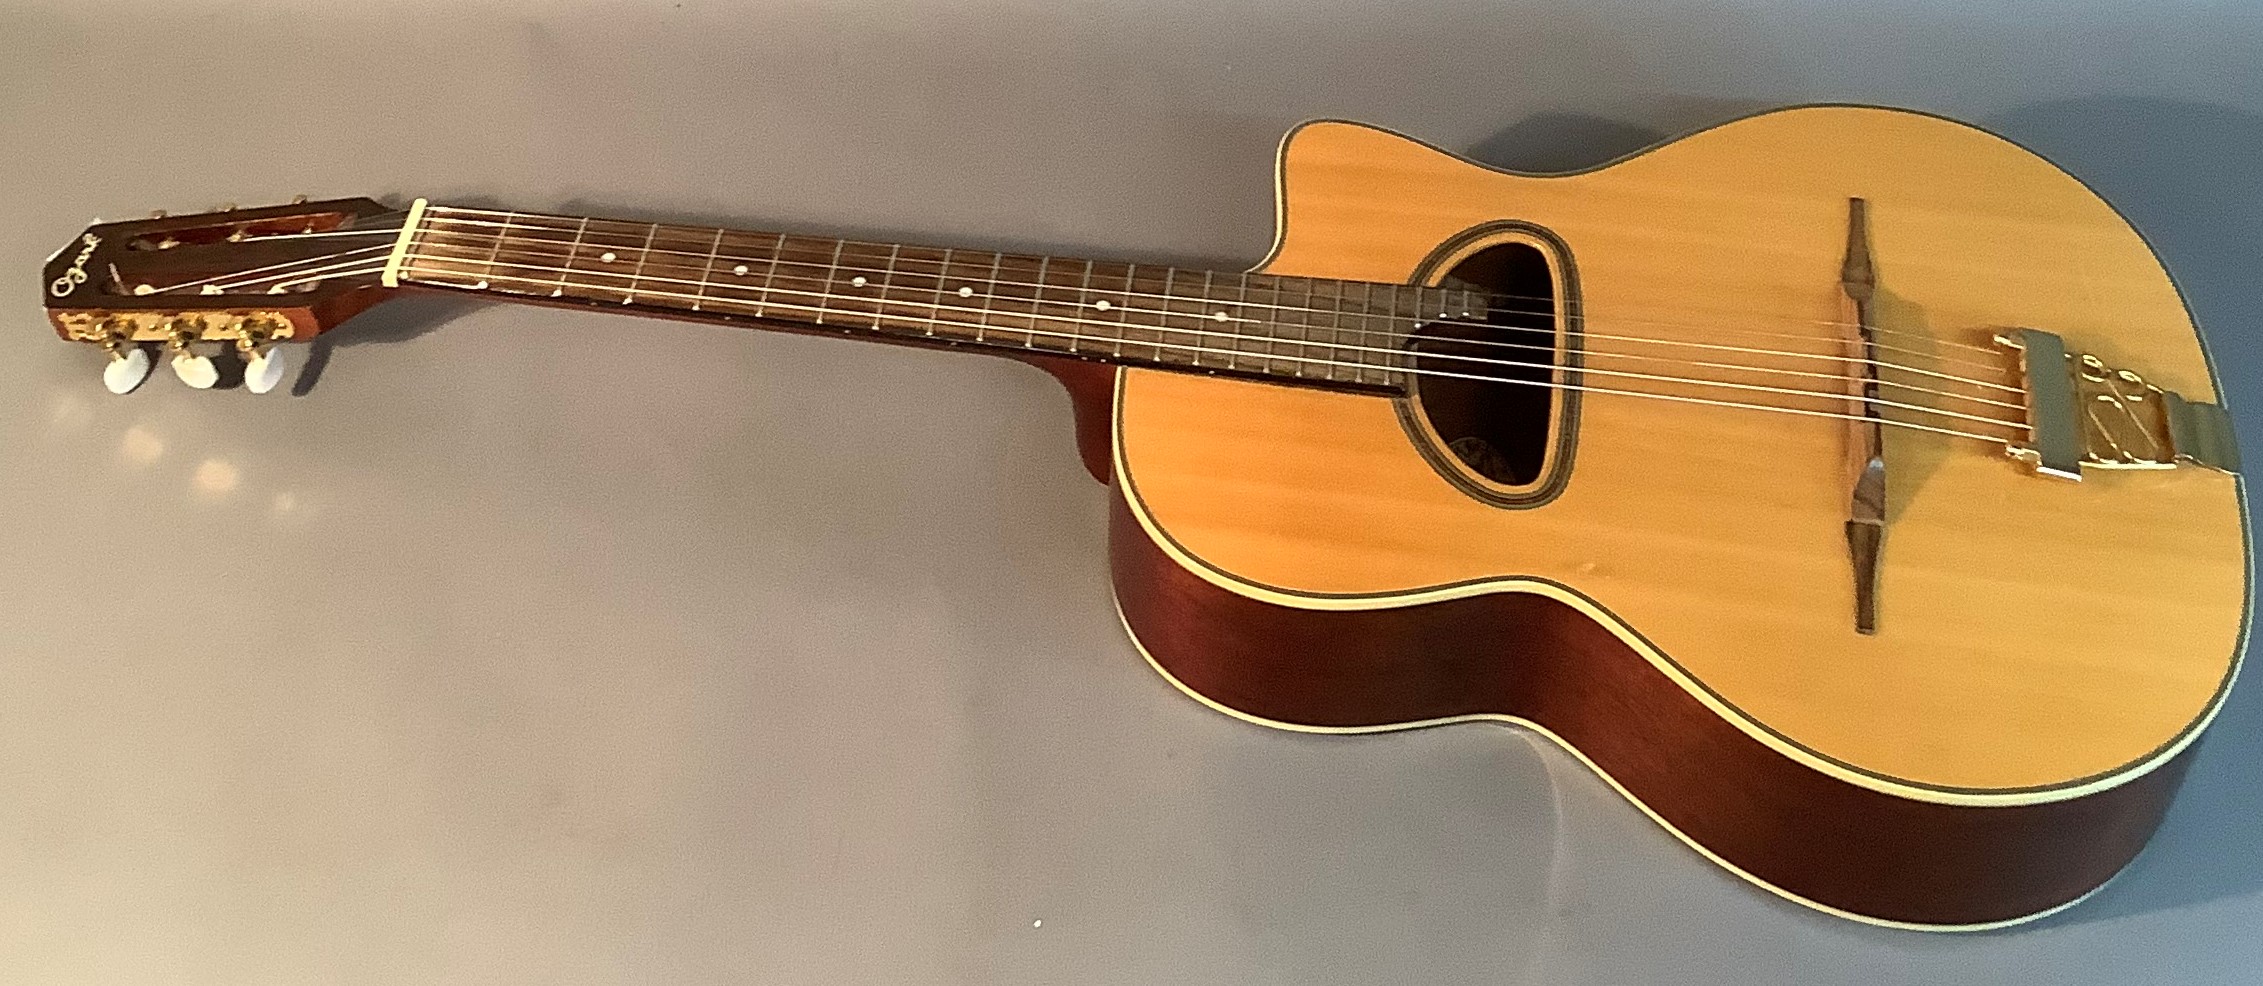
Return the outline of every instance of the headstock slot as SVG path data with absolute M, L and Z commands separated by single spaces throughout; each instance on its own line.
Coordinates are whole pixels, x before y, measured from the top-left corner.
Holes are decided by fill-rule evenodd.
M 125 243 L 126 249 L 139 251 L 162 250 L 188 245 L 233 242 L 271 237 L 292 237 L 310 234 L 335 232 L 349 225 L 356 217 L 340 211 L 308 215 L 293 215 L 276 218 L 194 226 L 175 230 L 143 232 Z M 220 213 L 222 217 L 242 213 Z

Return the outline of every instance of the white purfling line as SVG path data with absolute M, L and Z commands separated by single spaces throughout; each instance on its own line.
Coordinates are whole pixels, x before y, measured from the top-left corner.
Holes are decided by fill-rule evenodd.
M 412 202 L 401 230 L 383 269 L 380 279 L 382 285 L 389 288 L 400 287 L 400 274 L 421 219 L 428 205 L 428 199 L 418 198 Z

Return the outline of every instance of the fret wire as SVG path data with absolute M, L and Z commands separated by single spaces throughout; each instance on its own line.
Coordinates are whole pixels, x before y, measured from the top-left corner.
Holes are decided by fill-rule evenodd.
M 1034 316 L 1039 304 L 1044 304 L 1044 293 L 1046 289 L 1049 266 L 1051 259 L 1051 255 L 1041 255 L 1039 267 L 1032 290 L 1031 303 L 1031 311 Z M 1035 348 L 1035 337 L 1033 333 L 1024 342 L 1025 348 Z M 1068 340 L 1073 353 L 1075 345 L 1075 336 Z M 1031 324 L 1033 328 L 1036 322 L 1033 317 Z
M 1553 389 L 1584 391 L 1654 398 L 1716 406 L 1778 411 L 1802 415 L 1851 420 L 1870 420 L 1864 415 L 1650 392 L 1602 388 L 1586 385 L 1528 381 L 1512 378 L 1437 370 L 1416 370 L 1413 375 L 1466 379 L 1482 382 L 1549 387 Z M 1663 382 L 1698 386 L 1770 391 L 1794 396 L 1819 398 L 1836 403 L 1862 400 L 1844 392 L 1799 391 L 1743 385 L 1728 381 L 1669 377 L 1655 378 Z M 2004 436 L 1992 436 L 1926 424 L 1888 419 L 1885 424 L 1992 442 L 2005 441 Z M 1883 402 L 1887 407 L 1959 417 L 1971 417 L 1940 409 Z M 1988 418 L 1972 418 L 1982 423 L 2018 430 L 2024 426 L 2019 422 Z M 503 275 L 506 279 L 540 283 L 540 279 L 516 275 Z M 1284 358 L 1308 362 L 1328 362 L 1323 358 L 1306 356 Z M 757 306 L 756 302 L 716 298 L 718 302 Z M 1066 336 L 1074 333 L 1031 329 L 1047 336 Z M 1043 316 L 1054 320 L 1078 323 L 1080 319 L 1064 316 Z M 1191 345 L 1174 344 L 1172 348 L 1209 349 L 1199 343 Z M 780 306 L 810 311 L 809 304 L 785 304 Z M 1189 334 L 1232 336 L 1231 334 L 1188 330 Z M 689 297 L 678 292 L 653 292 L 678 298 Z M 1553 368 L 1553 364 L 1514 364 L 1540 368 Z M 1648 378 L 1652 375 L 1621 373 L 1617 375 Z M 1476 360 L 1497 363 L 1508 361 Z
M 703 310 L 705 295 L 710 285 L 724 235 L 726 230 L 722 228 L 717 228 L 703 269 L 697 294 L 692 307 L 695 312 Z
M 507 213 L 502 227 L 494 236 L 495 241 L 488 253 L 486 264 L 489 276 L 493 275 L 496 260 L 509 234 L 510 228 L 517 213 Z
M 644 268 L 650 256 L 652 244 L 660 228 L 659 224 L 649 224 L 644 243 L 640 248 L 638 259 L 633 271 L 622 302 L 625 305 L 633 303 L 637 285 L 641 281 Z
M 758 314 L 763 314 L 762 308 L 767 306 L 771 290 L 774 283 L 778 267 L 783 263 L 786 237 L 784 233 L 773 234 L 775 239 L 761 285 L 757 288 L 761 301 L 756 305 Z
M 1400 307 L 1400 285 L 1395 283 L 1386 286 L 1386 294 L 1385 317 L 1387 321 L 1394 320 Z M 1369 365 L 1375 358 L 1367 352 L 1360 356 L 1361 368 L 1358 372 L 1361 379 L 1364 383 L 1369 375 Z M 1372 347 L 1371 321 L 1363 320 L 1362 344 Z M 1379 379 L 1382 375 L 1380 368 L 1375 368 L 1374 375 Z
M 1163 306 L 1167 312 L 1175 311 L 1176 292 L 1175 279 L 1179 269 L 1175 267 L 1165 267 L 1163 292 L 1166 298 Z M 1161 328 L 1158 333 L 1158 360 L 1161 361 L 1162 344 L 1169 341 L 1170 317 L 1167 315 L 1160 320 Z
M 1263 356 L 1261 366 L 1264 372 L 1271 373 L 1276 351 L 1276 345 L 1282 328 L 1277 320 L 1269 320 L 1268 329 L 1263 340 Z M 1248 297 L 1253 277 L 1263 277 L 1267 275 L 1254 275 L 1245 272 L 1242 276 L 1243 305 L 1248 305 Z M 1274 292 L 1274 302 L 1278 301 L 1278 285 L 1267 289 L 1264 282 L 1258 282 L 1259 291 L 1270 290 Z M 1261 308 L 1277 309 L 1277 304 L 1272 305 L 1260 305 Z
M 943 301 L 944 293 L 947 289 L 952 266 L 954 249 L 946 247 L 943 251 L 937 272 L 933 303 L 934 307 L 930 312 L 927 321 L 926 335 L 932 337 L 936 335 L 938 328 L 937 321 Z
M 845 239 L 836 239 L 836 245 L 825 270 L 822 290 L 825 296 L 820 298 L 816 319 L 817 325 L 824 325 L 824 317 L 829 299 L 833 294 L 832 284 L 840 271 L 840 255 L 847 242 Z
M 568 248 L 563 268 L 560 272 L 552 297 L 563 296 L 581 245 L 586 236 L 589 220 L 584 218 L 577 228 L 574 239 Z
M 995 291 L 1004 257 L 1003 253 L 993 252 L 993 260 L 987 285 L 988 289 L 983 292 L 983 307 L 978 319 L 975 340 L 978 344 L 985 342 L 985 329 L 990 319 L 994 305 Z
M 888 261 L 881 277 L 881 282 L 877 293 L 876 312 L 887 303 L 886 299 L 893 287 L 893 281 L 900 258 L 902 244 L 891 244 Z
M 1215 272 L 1207 269 L 1202 272 L 1203 280 L 1201 292 L 1202 312 L 1199 318 L 1206 320 L 1210 318 L 1210 308 L 1213 298 Z M 1201 366 L 1201 352 L 1197 351 L 1194 355 L 1195 366 Z M 1231 360 L 1229 359 L 1227 368 L 1231 369 Z
M 1309 313 L 1299 314 L 1298 337 L 1300 344 L 1309 346 L 1310 333 L 1311 329 Z M 1304 287 L 1305 306 L 1309 307 L 1312 302 L 1312 296 L 1315 280 L 1307 278 L 1299 278 Z M 1295 375 L 1301 377 L 1304 372 L 1303 364 L 1298 364 L 1295 368 Z
M 1080 307 L 1091 305 L 1091 281 L 1094 263 L 1089 259 L 1082 261 L 1084 269 L 1080 281 L 1078 291 Z M 1071 352 L 1075 354 L 1077 350 L 1072 342 Z

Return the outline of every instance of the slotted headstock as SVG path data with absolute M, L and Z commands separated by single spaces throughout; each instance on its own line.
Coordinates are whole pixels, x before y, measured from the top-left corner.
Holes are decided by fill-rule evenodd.
M 369 198 L 350 198 L 263 208 L 93 224 L 49 260 L 41 275 L 43 299 L 51 324 L 64 339 L 99 344 L 118 362 L 138 366 L 133 384 L 146 374 L 148 355 L 139 344 L 160 342 L 172 352 L 175 370 L 193 385 L 212 374 L 210 359 L 196 351 L 199 343 L 221 343 L 264 369 L 271 343 L 308 340 L 379 300 L 383 267 L 403 225 L 400 214 Z M 272 382 L 246 375 L 254 390 L 264 391 Z M 105 380 L 127 373 L 115 364 Z

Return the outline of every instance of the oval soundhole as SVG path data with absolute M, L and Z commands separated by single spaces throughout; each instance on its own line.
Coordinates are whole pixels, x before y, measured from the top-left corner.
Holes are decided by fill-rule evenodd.
M 1486 312 L 1435 321 L 1419 329 L 1413 342 L 1418 372 L 1410 409 L 1421 424 L 1417 437 L 1428 439 L 1434 464 L 1473 493 L 1511 505 L 1552 484 L 1568 394 L 1551 386 L 1571 352 L 1560 328 L 1558 292 L 1552 259 L 1539 245 L 1519 239 L 1484 246 L 1453 263 L 1440 282 L 1447 287 L 1485 292 L 1492 300 Z

